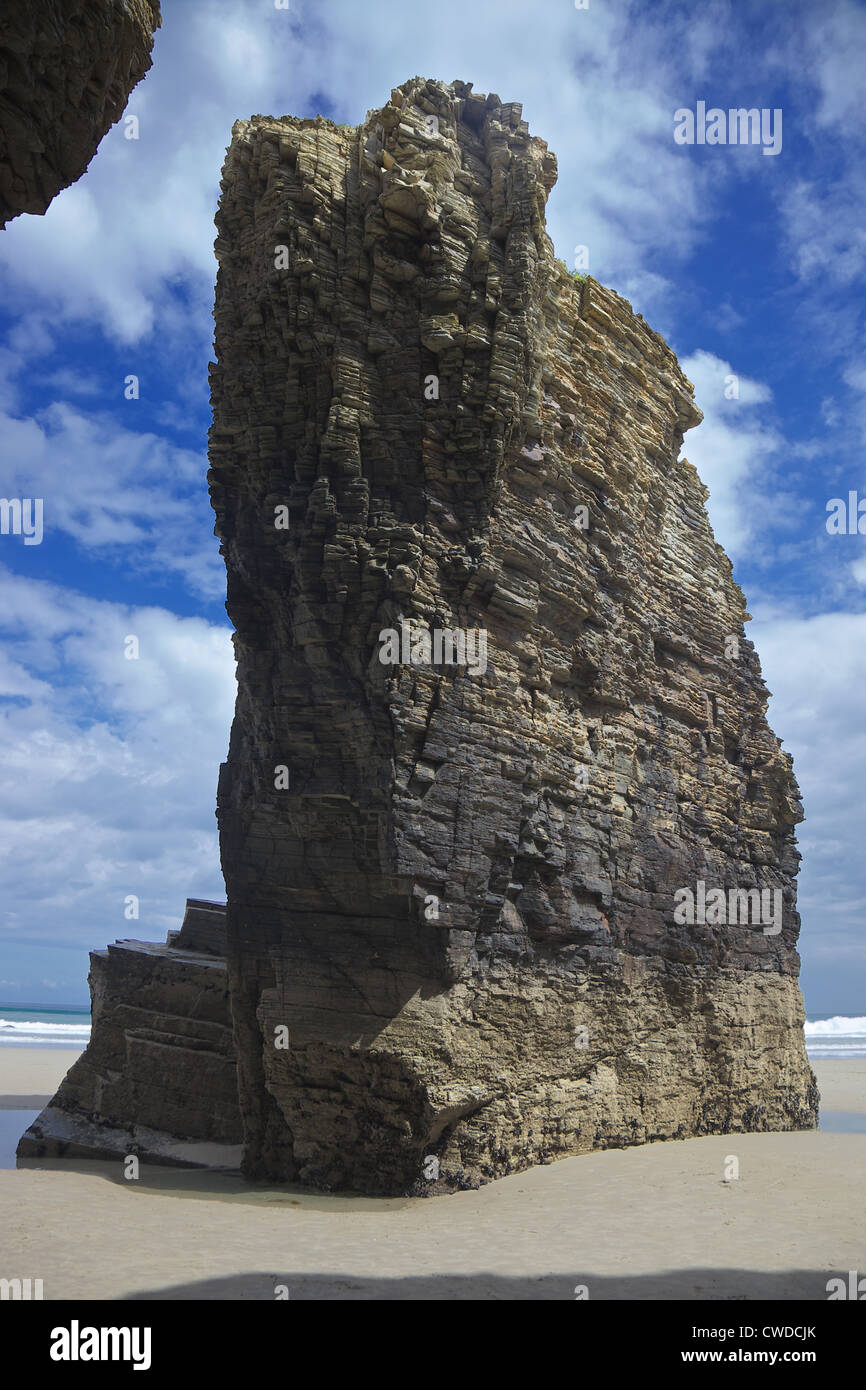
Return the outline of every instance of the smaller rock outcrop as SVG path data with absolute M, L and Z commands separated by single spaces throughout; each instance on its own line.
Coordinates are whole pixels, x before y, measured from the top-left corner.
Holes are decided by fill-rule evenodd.
M 192 1167 L 238 1167 L 242 1134 L 225 960 L 225 905 L 189 899 L 181 930 L 169 933 L 166 944 L 124 940 L 91 954 L 92 1035 L 88 1048 L 73 1065 L 53 1099 L 19 1141 L 18 1157 L 120 1157 L 133 1153 L 150 1162 Z
M 0 0 L 0 227 L 23 212 L 43 214 L 56 195 L 83 175 L 106 132 L 121 118 L 132 90 L 149 70 L 155 30 L 161 26 L 160 0 L 40 0 L 36 4 L 14 0 Z

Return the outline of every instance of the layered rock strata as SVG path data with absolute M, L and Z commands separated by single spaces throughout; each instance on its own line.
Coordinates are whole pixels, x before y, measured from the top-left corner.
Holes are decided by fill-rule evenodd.
M 527 1166 L 592 1149 L 719 1132 L 807 1127 L 815 1124 L 817 1095 L 804 1048 L 798 979 L 795 824 L 803 817 L 790 761 L 764 718 L 768 698 L 729 561 L 712 536 L 700 477 L 680 453 L 684 432 L 702 418 L 673 353 L 620 296 L 558 264 L 544 222 L 557 162 L 511 102 L 416 77 L 354 130 L 317 119 L 256 117 L 235 124 L 219 202 L 210 488 L 228 574 L 228 611 L 236 629 L 239 696 L 218 802 L 228 906 L 228 954 L 247 1174 L 378 1193 L 426 1193 L 471 1186 Z M 683 922 L 678 903 L 714 889 L 763 889 L 780 922 Z
M 225 905 L 189 900 L 181 931 L 169 933 L 168 945 L 125 940 L 91 954 L 92 1035 L 89 1045 L 72 1067 L 54 1097 L 19 1142 L 18 1157 L 120 1157 L 133 1152 L 144 1160 L 177 1166 L 238 1167 L 242 1135 L 225 964 Z
M 161 22 L 159 0 L 0 0 L 0 227 L 23 212 L 43 214 L 56 194 L 82 176 L 108 129 L 121 118 L 131 92 L 150 68 L 154 34 Z

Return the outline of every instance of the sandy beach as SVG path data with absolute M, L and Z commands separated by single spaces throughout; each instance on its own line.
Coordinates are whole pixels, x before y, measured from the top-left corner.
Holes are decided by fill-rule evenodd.
M 5 1048 L 0 1048 L 0 1109 L 23 1109 L 42 1108 L 53 1095 L 66 1073 L 81 1054 L 80 1049 L 62 1048 Z
M 586 1286 L 589 1299 L 826 1299 L 826 1281 L 833 1275 L 866 1270 L 866 1217 L 863 1197 L 866 1133 L 846 1133 L 834 1118 L 828 1131 L 711 1137 L 588 1154 L 514 1175 L 476 1191 L 428 1199 L 390 1200 L 313 1194 L 300 1189 L 251 1186 L 236 1176 L 143 1166 L 139 1181 L 125 1181 L 116 1163 L 37 1161 L 25 1168 L 0 1170 L 0 1274 L 43 1279 L 45 1298 L 274 1299 L 276 1285 L 286 1285 L 291 1299 L 574 1299 L 576 1286 Z M 37 1109 L 50 1097 L 77 1052 L 7 1049 L 0 1054 L 0 1107 L 7 1111 Z M 833 1116 L 866 1116 L 866 1060 L 815 1061 L 824 1111 Z M 739 1160 L 739 1179 L 723 1181 L 729 1155 Z

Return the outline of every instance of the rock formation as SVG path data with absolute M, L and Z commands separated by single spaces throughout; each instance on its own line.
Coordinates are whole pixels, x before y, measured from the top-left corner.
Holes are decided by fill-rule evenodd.
M 159 0 L 0 0 L 0 227 L 22 212 L 43 214 L 56 194 L 82 176 L 107 131 L 122 115 L 132 90 L 150 68 L 154 33 L 161 23 Z
M 790 761 L 764 719 L 768 698 L 729 561 L 712 536 L 697 471 L 679 455 L 684 432 L 702 418 L 673 353 L 624 300 L 589 277 L 582 283 L 555 260 L 543 217 L 557 162 L 511 102 L 416 77 L 354 130 L 317 119 L 255 117 L 235 124 L 219 204 L 211 492 L 228 575 L 228 611 L 236 629 L 239 700 L 217 802 L 228 900 L 228 956 L 247 1174 L 385 1194 L 448 1191 L 593 1148 L 720 1132 L 811 1127 L 818 1095 L 805 1053 L 798 977 L 795 824 L 803 817 Z M 721 924 L 699 906 L 716 890 L 762 890 L 779 921 L 735 908 Z M 687 888 L 698 902 L 695 925 L 682 920 Z
M 712 537 L 697 473 L 679 454 L 684 431 L 701 419 L 674 355 L 620 297 L 556 262 L 543 220 L 556 162 L 511 103 L 415 78 L 353 132 L 326 121 L 259 118 L 235 126 L 219 214 L 211 489 L 228 575 L 228 610 L 237 630 L 239 697 L 218 807 L 229 910 L 193 901 L 166 945 L 124 941 L 92 955 L 93 1041 L 19 1145 L 20 1155 L 139 1155 L 165 1163 L 230 1165 L 239 1158 L 242 1119 L 247 1174 L 371 1192 L 426 1193 L 471 1186 L 532 1164 L 595 1148 L 716 1132 L 809 1127 L 818 1097 L 805 1054 L 798 983 L 795 825 L 802 815 L 790 761 L 765 722 L 767 697 L 729 561 Z
M 120 1157 L 134 1152 L 144 1160 L 176 1166 L 237 1167 L 240 1160 L 241 1127 L 225 962 L 225 905 L 189 900 L 181 931 L 169 933 L 167 945 L 126 940 L 91 954 L 92 1035 L 88 1048 L 71 1068 L 56 1095 L 19 1142 L 18 1157 Z

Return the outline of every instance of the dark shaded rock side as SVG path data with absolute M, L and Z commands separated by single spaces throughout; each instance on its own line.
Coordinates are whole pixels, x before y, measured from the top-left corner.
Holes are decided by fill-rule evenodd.
M 238 1167 L 242 1137 L 225 960 L 225 905 L 189 900 L 181 931 L 170 933 L 167 945 L 126 940 L 91 954 L 92 1035 L 88 1047 L 71 1068 L 51 1102 L 21 1138 L 18 1157 L 55 1157 L 120 1158 L 132 1152 L 144 1160 L 177 1166 Z
M 0 0 L 0 228 L 21 213 L 43 214 L 57 193 L 81 177 L 109 128 L 121 118 L 133 89 L 149 70 L 155 30 L 161 25 L 159 0 Z

